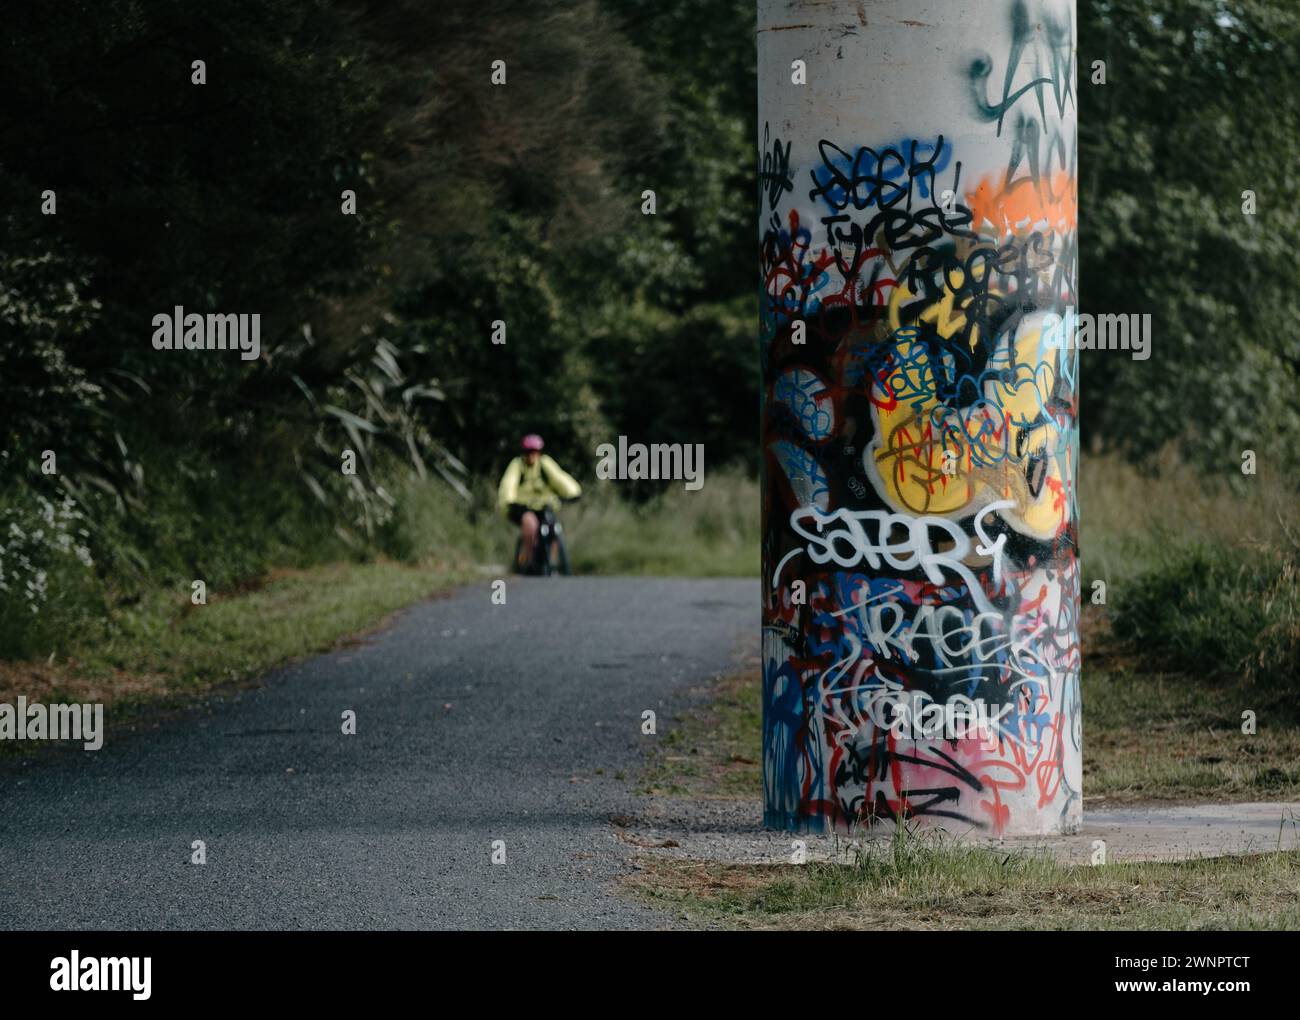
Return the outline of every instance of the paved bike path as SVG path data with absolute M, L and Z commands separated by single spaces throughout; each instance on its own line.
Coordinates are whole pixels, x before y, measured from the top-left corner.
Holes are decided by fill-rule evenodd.
M 672 924 L 673 918 L 614 895 L 614 880 L 626 865 L 607 820 L 633 808 L 633 784 L 643 745 L 642 711 L 657 711 L 660 738 L 671 729 L 672 697 L 692 684 L 734 666 L 732 651 L 758 630 L 758 588 L 755 580 L 567 578 L 510 580 L 505 606 L 492 606 L 489 581 L 413 607 L 364 643 L 273 672 L 255 689 L 233 692 L 143 733 L 113 732 L 99 752 L 63 751 L 0 765 L 0 927 L 22 929 L 644 928 Z M 207 864 L 191 864 L 193 841 L 206 843 Z M 356 711 L 356 735 L 342 734 L 343 711 Z M 491 863 L 496 840 L 504 841 L 505 864 Z

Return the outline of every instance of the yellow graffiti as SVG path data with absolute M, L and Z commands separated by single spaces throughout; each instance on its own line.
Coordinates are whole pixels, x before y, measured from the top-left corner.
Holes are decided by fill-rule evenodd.
M 888 320 L 894 355 L 892 372 L 875 382 L 872 399 L 877 434 L 864 458 L 877 490 L 894 509 L 917 514 L 964 515 L 995 499 L 1013 499 L 1016 508 L 1003 514 L 1012 526 L 1033 537 L 1052 537 L 1066 524 L 1070 513 L 1070 446 L 1056 420 L 1046 412 L 1057 382 L 1052 357 L 1043 357 L 1041 328 L 1027 319 L 1016 332 L 1013 351 L 1007 339 L 1002 371 L 984 373 L 979 398 L 955 407 L 942 401 L 928 345 L 900 321 L 901 309 L 918 296 L 901 283 L 891 297 Z M 966 308 L 972 298 L 960 295 L 964 281 L 960 270 L 950 273 L 943 295 L 923 312 L 917 322 L 933 325 L 941 338 L 951 339 L 967 328 Z M 972 350 L 978 342 L 978 330 L 972 326 L 968 340 Z

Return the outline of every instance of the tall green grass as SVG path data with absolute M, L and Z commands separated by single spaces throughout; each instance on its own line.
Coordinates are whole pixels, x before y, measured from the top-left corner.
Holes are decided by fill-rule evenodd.
M 1167 455 L 1146 469 L 1109 457 L 1086 458 L 1081 487 L 1081 546 L 1086 604 L 1093 580 L 1107 581 L 1107 606 L 1114 633 L 1148 670 L 1183 673 L 1195 681 L 1234 678 L 1293 688 L 1300 677 L 1300 500 L 1295 483 L 1262 466 L 1259 476 L 1243 476 L 1237 464 L 1227 464 L 1220 475 L 1201 475 Z
M 256 470 L 242 472 L 196 460 L 189 463 L 152 463 L 141 472 L 148 484 L 141 502 L 118 504 L 114 495 L 90 489 L 84 503 L 74 503 L 52 478 L 15 484 L 0 495 L 0 659 L 19 659 L 67 652 L 75 644 L 100 635 L 118 608 L 134 606 L 160 592 L 187 593 L 194 580 L 202 580 L 211 591 L 230 591 L 260 579 L 273 567 L 300 567 L 361 558 L 365 552 L 341 533 L 333 512 L 315 501 L 303 486 L 261 478 Z M 70 521 L 50 521 L 49 506 L 60 508 L 73 503 Z
M 1172 549 L 1160 563 L 1119 588 L 1114 613 L 1114 634 L 1132 644 L 1148 667 L 1214 679 L 1234 676 L 1294 686 L 1300 678 L 1300 557 L 1297 552 L 1274 549 L 1245 550 L 1197 544 Z
M 203 580 L 213 594 L 258 587 L 272 569 L 313 567 L 342 561 L 359 564 L 378 556 L 456 576 L 468 576 L 481 567 L 504 572 L 512 561 L 518 530 L 496 511 L 494 479 L 481 479 L 465 499 L 441 481 L 395 470 L 389 487 L 394 503 L 391 517 L 369 540 L 339 528 L 335 515 L 302 490 L 267 483 L 254 476 L 224 479 L 179 465 L 174 472 L 152 471 L 148 514 L 95 512 L 67 527 L 88 526 L 90 534 L 72 536 L 96 548 L 93 567 L 51 545 L 50 528 L 40 519 L 42 505 L 31 490 L 13 490 L 0 503 L 0 525 L 16 524 L 24 539 L 7 538 L 0 551 L 0 652 L 0 659 L 62 656 L 91 643 L 120 643 L 123 629 L 140 637 L 148 631 L 139 609 L 187 598 L 193 580 Z M 663 492 L 640 505 L 624 499 L 616 483 L 592 483 L 582 501 L 561 510 L 575 573 L 710 575 L 757 575 L 759 500 L 756 482 L 738 473 L 714 472 L 699 491 L 688 492 L 678 483 L 667 484 Z M 28 581 L 44 586 L 38 595 L 28 590 Z
M 573 537 L 572 556 L 575 570 L 586 573 L 697 576 L 757 576 L 760 569 L 760 499 L 757 482 L 740 474 L 712 473 L 700 491 L 688 492 L 679 484 L 670 484 L 660 496 L 639 507 L 617 498 L 610 492 L 600 493 L 586 506 L 579 504 L 570 531 Z
M 560 513 L 575 574 L 641 574 L 694 576 L 757 576 L 759 569 L 759 495 L 757 482 L 739 473 L 711 472 L 701 490 L 688 493 L 680 483 L 669 483 L 659 495 L 640 505 L 622 498 L 615 483 L 589 483 L 581 501 L 563 507 Z M 383 540 L 388 553 L 413 563 L 431 559 L 507 566 L 512 558 L 518 531 L 495 510 L 495 488 L 485 482 L 475 487 L 469 500 L 462 499 L 435 480 L 410 481 L 398 492 L 398 509 L 393 525 Z
M 1300 480 L 1284 476 L 1263 462 L 1257 476 L 1243 476 L 1235 463 L 1225 464 L 1221 473 L 1201 474 L 1168 452 L 1147 466 L 1135 466 L 1110 453 L 1083 456 L 1079 484 L 1080 550 L 1086 577 L 1107 579 L 1112 585 L 1175 562 L 1189 545 L 1208 545 L 1235 550 L 1237 554 L 1295 549 L 1300 533 Z

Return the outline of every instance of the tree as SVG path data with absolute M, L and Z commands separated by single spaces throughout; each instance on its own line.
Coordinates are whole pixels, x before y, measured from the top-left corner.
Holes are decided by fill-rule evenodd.
M 1203 464 L 1222 464 L 1246 447 L 1275 449 L 1293 457 L 1300 431 L 1300 264 L 1300 208 L 1296 206 L 1300 136 L 1300 9 L 1276 0 L 1102 0 L 1080 5 L 1080 124 L 1081 284 L 1084 309 L 1097 313 L 1150 312 L 1154 331 L 1151 360 L 1139 364 L 1116 352 L 1083 354 L 1082 423 L 1085 433 L 1142 457 L 1175 440 Z M 1088 84 L 1092 60 L 1106 60 L 1107 84 Z M 1243 214 L 1243 193 L 1253 190 L 1259 206 L 1256 215 Z

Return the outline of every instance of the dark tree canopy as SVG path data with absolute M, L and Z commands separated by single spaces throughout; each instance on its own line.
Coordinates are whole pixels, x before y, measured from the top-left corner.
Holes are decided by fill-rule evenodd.
M 87 514 L 101 572 L 191 576 L 197 563 L 234 577 L 274 558 L 322 556 L 382 532 L 385 481 L 396 472 L 428 470 L 457 487 L 497 472 L 522 431 L 542 431 L 563 459 L 589 466 L 595 445 L 621 433 L 635 441 L 704 442 L 711 464 L 757 465 L 754 8 L 750 0 L 551 0 L 432 4 L 424 0 L 216 0 L 196 6 L 149 0 L 49 1 L 6 10 L 0 65 L 5 147 L 0 155 L 0 403 L 5 409 L 1 513 L 67 487 Z M 1252 446 L 1294 457 L 1299 436 L 1300 194 L 1300 11 L 1291 0 L 1079 0 L 1081 285 L 1086 311 L 1152 313 L 1154 353 L 1144 364 L 1106 354 L 1083 358 L 1084 437 L 1143 457 L 1174 441 L 1208 464 Z M 263 357 L 171 356 L 150 347 L 151 316 L 179 305 L 192 312 L 260 312 Z M 362 452 L 362 476 L 341 481 L 337 455 L 346 445 Z M 244 532 L 213 539 L 210 519 L 250 520 Z M 38 471 L 45 450 L 59 454 L 58 482 Z M 496 59 L 507 61 L 508 88 L 489 81 Z M 1105 60 L 1107 84 L 1090 84 L 1093 60 Z M 508 325 L 506 345 L 488 342 L 495 321 Z M 341 214 L 343 191 L 356 192 L 356 215 Z M 656 216 L 640 213 L 645 190 L 656 193 Z M 191 84 L 192 62 L 202 59 L 207 84 Z M 42 215 L 43 193 L 54 192 L 58 214 Z M 1257 214 L 1242 214 L 1243 191 L 1255 193 Z

